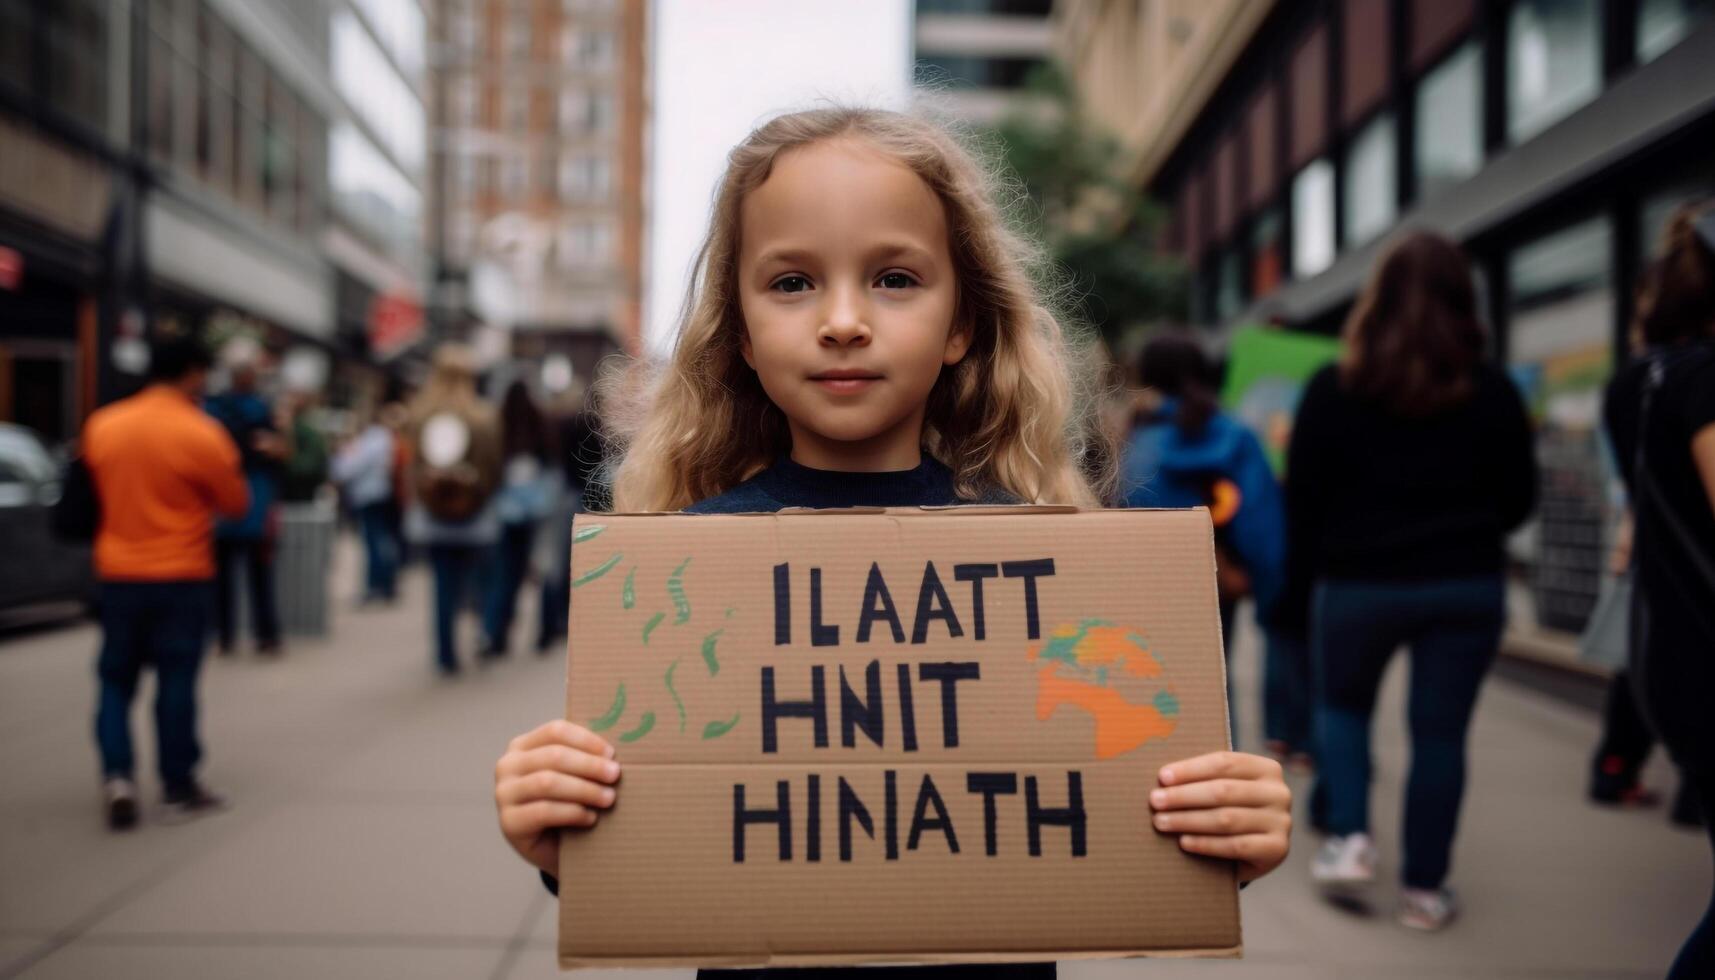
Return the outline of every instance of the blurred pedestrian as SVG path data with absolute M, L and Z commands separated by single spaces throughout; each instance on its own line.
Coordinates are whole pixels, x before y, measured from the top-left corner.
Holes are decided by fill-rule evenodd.
M 1257 621 L 1265 635 L 1268 679 L 1265 686 L 1265 723 L 1272 750 L 1282 757 L 1306 758 L 1311 744 L 1308 674 L 1301 647 L 1289 647 L 1291 637 L 1274 638 L 1271 627 L 1284 574 L 1285 522 L 1282 495 L 1258 438 L 1239 421 L 1219 409 L 1215 368 L 1199 344 L 1187 335 L 1168 333 L 1149 340 L 1141 354 L 1136 371 L 1146 397 L 1127 439 L 1121 471 L 1127 507 L 1208 507 L 1216 530 L 1217 577 L 1223 635 L 1230 651 L 1236 605 L 1244 598 L 1254 598 Z
M 395 434 L 377 412 L 363 429 L 343 446 L 333 460 L 332 475 L 342 492 L 347 506 L 357 520 L 366 558 L 365 587 L 360 603 L 393 602 L 397 596 L 398 543 L 393 531 Z
M 258 653 L 273 655 L 281 650 L 272 550 L 282 468 L 290 449 L 279 431 L 270 404 L 260 391 L 261 346 L 243 337 L 227 343 L 220 357 L 230 379 L 227 390 L 206 400 L 205 410 L 225 426 L 240 450 L 250 501 L 248 510 L 239 517 L 221 521 L 216 527 L 216 618 L 219 652 L 226 656 L 234 652 L 238 615 L 237 583 L 241 573 L 246 581 L 249 595 L 249 617 Z
M 285 441 L 280 487 L 280 500 L 285 503 L 306 503 L 314 500 L 324 484 L 328 483 L 330 462 L 327 439 L 314 421 L 315 393 L 307 391 L 292 391 L 283 396 L 276 424 Z
M 1630 684 L 1647 719 L 1693 789 L 1706 817 L 1715 812 L 1715 717 L 1707 706 L 1715 685 L 1715 513 L 1715 200 L 1682 207 L 1671 219 L 1639 303 L 1637 325 L 1648 354 L 1617 374 L 1609 389 L 1604 420 L 1630 489 L 1634 516 L 1633 555 L 1636 572 L 1630 650 Z M 1679 955 L 1668 977 L 1675 980 L 1715 976 L 1715 906 L 1713 902 Z M 1715 843 L 1715 821 L 1706 821 Z
M 196 700 L 197 678 L 208 630 L 209 582 L 216 575 L 210 539 L 214 514 L 245 514 L 249 494 L 240 467 L 240 451 L 225 430 L 197 408 L 212 360 L 200 344 L 187 338 L 157 342 L 151 351 L 150 383 L 143 391 L 92 413 L 85 427 L 82 448 L 101 509 L 93 557 L 101 588 L 99 607 L 103 638 L 98 664 L 99 704 L 95 727 L 102 762 L 106 820 L 113 830 L 132 827 L 139 816 L 129 713 L 143 666 L 152 664 L 157 674 L 155 713 L 158 766 L 170 814 L 190 817 L 218 807 L 222 801 L 199 782 L 194 771 L 201 756 L 197 733 Z
M 1659 794 L 1645 786 L 1640 777 L 1657 740 L 1638 704 L 1628 668 L 1631 608 L 1635 598 L 1632 558 L 1633 520 L 1626 492 L 1614 493 L 1622 513 L 1610 550 L 1609 575 L 1580 643 L 1585 660 L 1613 672 L 1605 698 L 1601 737 L 1591 763 L 1589 798 L 1598 804 L 1648 808 L 1659 803 Z M 1621 460 L 1613 448 L 1612 430 L 1622 427 L 1635 434 L 1637 408 L 1635 391 L 1618 393 L 1615 380 L 1605 393 L 1603 442 L 1623 488 L 1630 484 L 1633 458 Z M 1634 299 L 1634 317 L 1628 336 L 1634 357 L 1647 357 L 1666 344 L 1646 338 L 1640 316 L 1658 290 L 1655 267 L 1643 271 Z M 1698 827 L 1702 818 L 1694 789 L 1682 776 L 1669 816 L 1676 824 Z
M 507 387 L 501 407 L 502 479 L 495 497 L 495 511 L 500 523 L 500 538 L 493 552 L 493 565 L 483 612 L 487 646 L 483 653 L 488 658 L 502 657 L 508 652 L 518 593 L 526 577 L 539 524 L 548 516 L 550 501 L 549 475 L 550 437 L 546 421 L 523 380 L 515 380 Z
M 591 508 L 602 509 L 595 488 L 603 462 L 603 448 L 593 405 L 593 396 L 583 396 L 573 393 L 565 399 L 573 409 L 561 414 L 555 424 L 554 467 L 558 470 L 561 495 L 549 525 L 549 544 L 538 604 L 539 622 L 535 647 L 539 654 L 545 655 L 567 634 L 570 591 L 570 542 L 572 518 L 577 513 Z
M 434 580 L 434 625 L 436 665 L 443 675 L 457 675 L 456 622 L 481 565 L 500 536 L 500 525 L 492 499 L 501 477 L 500 425 L 495 412 L 477 393 L 474 355 L 466 346 L 446 343 L 436 351 L 430 377 L 410 406 L 410 422 L 412 503 L 406 515 L 406 536 L 427 547 Z
M 1291 438 L 1287 471 L 1291 600 L 1300 603 L 1314 581 L 1309 620 L 1317 694 L 1317 764 L 1327 809 L 1317 815 L 1330 835 L 1312 863 L 1312 878 L 1329 891 L 1345 892 L 1373 882 L 1377 857 L 1369 820 L 1370 722 L 1383 672 L 1395 648 L 1410 645 L 1409 727 L 1412 749 L 1405 803 L 1401 924 L 1427 930 L 1443 928 L 1457 912 L 1453 894 L 1444 887 L 1465 779 L 1465 739 L 1481 682 L 1495 657 L 1504 621 L 1503 538 L 1529 515 L 1537 486 L 1532 435 L 1519 393 L 1504 372 L 1484 359 L 1485 341 L 1467 261 L 1455 244 L 1435 234 L 1412 231 L 1385 252 L 1345 325 L 1343 358 L 1315 375 L 1303 394 Z

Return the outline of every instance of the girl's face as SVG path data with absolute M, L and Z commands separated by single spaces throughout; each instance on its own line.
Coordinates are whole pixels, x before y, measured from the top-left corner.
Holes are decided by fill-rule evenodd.
M 788 418 L 795 461 L 815 468 L 854 471 L 908 470 L 918 465 L 926 400 L 943 366 L 957 363 L 969 348 L 969 329 L 953 325 L 956 289 L 943 205 L 931 189 L 912 171 L 857 139 L 822 141 L 780 154 L 768 178 L 742 201 L 738 288 L 746 330 L 742 352 L 771 400 Z

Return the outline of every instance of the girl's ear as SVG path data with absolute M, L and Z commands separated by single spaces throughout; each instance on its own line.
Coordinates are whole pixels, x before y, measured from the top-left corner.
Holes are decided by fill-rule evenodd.
M 951 366 L 960 362 L 968 351 L 972 340 L 973 328 L 968 322 L 961 321 L 953 325 L 949 332 L 944 350 L 943 359 L 944 366 Z
M 741 328 L 740 337 L 741 354 L 746 364 L 754 371 L 756 370 L 752 350 L 751 340 L 749 336 L 747 328 Z

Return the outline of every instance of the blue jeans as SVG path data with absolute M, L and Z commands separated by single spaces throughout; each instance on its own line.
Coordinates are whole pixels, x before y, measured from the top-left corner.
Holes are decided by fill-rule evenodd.
M 487 550 L 483 545 L 430 544 L 428 550 L 434 585 L 434 602 L 433 609 L 437 664 L 442 670 L 450 672 L 458 669 L 455 634 L 457 617 L 462 608 Z
M 398 563 L 398 542 L 393 529 L 392 504 L 384 500 L 360 506 L 356 512 L 366 555 L 366 575 L 365 598 L 395 598 Z
M 1318 771 L 1326 797 L 1327 831 L 1340 835 L 1369 831 L 1370 723 L 1383 672 L 1396 647 L 1410 645 L 1411 665 L 1408 722 L 1412 747 L 1404 813 L 1404 883 L 1408 888 L 1439 888 L 1447 874 L 1465 778 L 1465 740 L 1480 684 L 1495 656 L 1504 619 L 1504 585 L 1499 574 L 1418 582 L 1327 580 L 1317 582 L 1312 611 L 1312 651 L 1318 697 L 1316 713 Z
M 1264 697 L 1264 734 L 1266 739 L 1285 744 L 1289 751 L 1312 751 L 1312 697 L 1308 643 L 1302 636 L 1265 628 Z
M 518 594 L 527 572 L 535 531 L 534 523 L 503 524 L 501 537 L 492 554 L 491 573 L 486 584 L 484 611 L 484 630 L 491 648 L 501 652 L 507 648 Z
M 201 753 L 196 730 L 196 684 L 208 628 L 210 596 L 207 581 L 174 582 L 103 582 L 100 593 L 100 619 L 104 635 L 98 659 L 99 699 L 94 727 L 105 777 L 134 778 L 134 755 L 128 716 L 143 666 L 152 664 L 157 674 L 155 712 L 158 768 L 167 792 L 188 791 Z

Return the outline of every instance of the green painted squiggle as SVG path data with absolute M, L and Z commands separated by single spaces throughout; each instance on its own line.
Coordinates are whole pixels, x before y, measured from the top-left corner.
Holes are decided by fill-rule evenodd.
M 655 720 L 654 712 L 646 712 L 640 720 L 638 725 L 633 729 L 618 736 L 619 741 L 627 743 L 637 741 L 646 735 L 652 730 Z
M 634 565 L 628 572 L 622 588 L 622 608 L 630 610 L 635 604 L 635 588 L 634 583 L 636 568 Z
M 616 553 L 611 557 L 601 564 L 572 580 L 571 587 L 577 588 L 601 577 L 613 569 L 623 558 L 623 553 Z
M 666 588 L 675 608 L 675 625 L 688 622 L 691 616 L 691 607 L 683 583 L 684 572 L 692 559 L 688 557 L 668 577 Z
M 679 732 L 684 733 L 687 722 L 687 713 L 683 702 L 676 690 L 673 683 L 673 675 L 680 661 L 676 659 L 667 669 L 664 677 L 666 687 L 673 699 L 679 718 Z
M 626 696 L 625 685 L 621 683 L 616 692 L 615 698 L 607 712 L 589 723 L 588 728 L 593 732 L 600 732 L 612 726 L 622 716 L 626 703 Z
M 648 644 L 651 633 L 658 627 L 665 617 L 665 613 L 657 612 L 646 622 L 642 629 L 642 640 L 644 645 Z
M 741 715 L 735 714 L 728 722 L 713 721 L 706 724 L 702 736 L 704 740 L 721 737 L 731 731 L 738 723 Z
M 715 630 L 705 636 L 702 642 L 701 653 L 711 677 L 718 675 L 720 665 L 715 652 L 716 642 L 723 630 Z
M 578 529 L 573 536 L 573 543 L 579 543 L 589 540 L 601 533 L 605 529 L 606 525 L 586 525 Z

